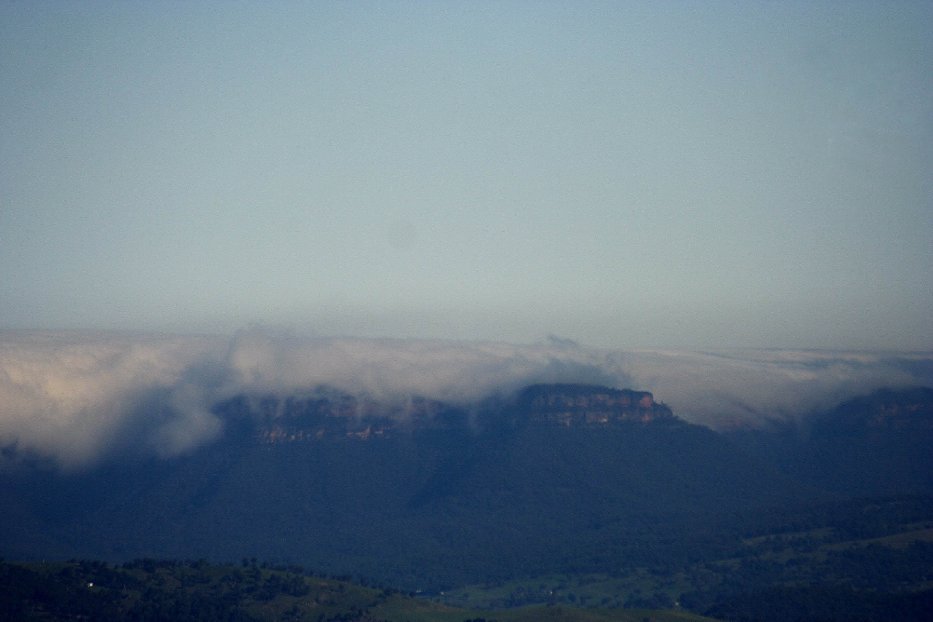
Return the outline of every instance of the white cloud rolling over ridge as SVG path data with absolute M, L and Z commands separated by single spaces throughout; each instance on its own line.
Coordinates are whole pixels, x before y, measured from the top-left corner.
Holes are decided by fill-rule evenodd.
M 534 382 L 586 382 L 651 391 L 680 417 L 714 427 L 756 423 L 771 418 L 796 418 L 847 398 L 887 386 L 933 385 L 933 353 L 882 353 L 770 350 L 747 350 L 715 353 L 653 350 L 623 351 L 584 347 L 557 338 L 534 346 L 483 342 L 340 338 L 307 338 L 256 329 L 225 337 L 148 336 L 100 333 L 0 332 L 0 445 L 52 458 L 62 466 L 78 467 L 115 454 L 138 452 L 167 457 L 183 453 L 218 438 L 224 424 L 210 409 L 219 401 L 236 395 L 295 394 L 324 385 L 386 401 L 403 400 L 415 395 L 463 404 L 497 393 L 503 395 Z

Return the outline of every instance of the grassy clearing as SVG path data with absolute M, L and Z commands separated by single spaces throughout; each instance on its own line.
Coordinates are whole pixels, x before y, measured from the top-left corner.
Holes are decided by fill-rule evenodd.
M 911 553 L 911 546 L 929 546 L 933 541 L 933 524 L 926 522 L 912 522 L 901 525 L 887 534 L 857 539 L 841 540 L 835 530 L 826 528 L 769 534 L 746 539 L 733 556 L 663 572 L 637 568 L 619 574 L 543 575 L 497 584 L 477 584 L 446 592 L 436 598 L 439 602 L 464 608 L 495 609 L 546 604 L 555 604 L 589 608 L 676 608 L 684 594 L 709 592 L 726 587 L 733 589 L 754 580 L 762 584 L 787 585 L 804 585 L 826 580 L 844 585 L 882 586 L 879 578 L 867 575 L 864 571 L 876 566 L 882 574 L 899 572 L 903 575 L 899 582 L 887 587 L 902 590 L 928 590 L 932 582 L 923 580 L 923 574 L 910 570 L 919 563 L 915 558 L 923 553 Z M 869 562 L 862 558 L 876 550 L 879 554 Z

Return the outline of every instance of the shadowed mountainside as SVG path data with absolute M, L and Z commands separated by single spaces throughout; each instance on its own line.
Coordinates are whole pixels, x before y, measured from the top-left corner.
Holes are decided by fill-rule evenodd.
M 851 401 L 794 426 L 725 436 L 680 419 L 649 393 L 596 386 L 551 384 L 526 387 L 512 396 L 459 406 L 420 398 L 383 402 L 322 387 L 294 396 L 238 396 L 214 407 L 225 426 L 222 438 L 187 455 L 166 459 L 124 456 L 80 472 L 60 472 L 41 461 L 8 458 L 0 475 L 0 503 L 6 510 L 0 538 L 0 554 L 15 559 L 83 557 L 120 561 L 139 557 L 226 560 L 251 558 L 371 579 L 404 589 L 431 591 L 473 585 L 457 594 L 457 602 L 519 605 L 551 602 L 580 603 L 566 587 L 572 581 L 579 598 L 616 607 L 671 607 L 680 602 L 697 612 L 780 619 L 751 604 L 778 594 L 797 594 L 797 618 L 811 606 L 830 607 L 846 620 L 857 610 L 845 602 L 918 611 L 927 596 L 922 579 L 933 567 L 928 541 L 933 524 L 929 483 L 931 390 L 885 391 Z M 886 498 L 858 498 L 867 492 L 886 494 Z M 511 585 L 504 596 L 494 586 Z
M 837 493 L 855 495 L 933 494 L 933 389 L 920 387 L 900 390 L 885 389 L 851 399 L 826 412 L 817 413 L 798 422 L 773 423 L 760 429 L 729 432 L 725 435 L 749 453 L 762 457 L 788 476 Z
M 688 550 L 722 547 L 722 536 L 713 529 L 732 513 L 794 502 L 806 497 L 801 488 L 740 452 L 711 430 L 682 421 L 647 393 L 581 385 L 535 385 L 509 399 L 492 400 L 467 409 L 416 398 L 401 404 L 383 404 L 323 388 L 302 397 L 239 397 L 216 407 L 227 424 L 224 438 L 189 455 L 168 460 L 128 459 L 70 475 L 25 465 L 3 474 L 2 499 L 17 510 L 4 532 L 3 552 L 12 558 L 81 556 L 117 560 L 141 556 L 198 557 L 223 560 L 253 557 L 363 575 L 410 587 L 435 587 L 546 570 L 602 570 L 684 556 Z

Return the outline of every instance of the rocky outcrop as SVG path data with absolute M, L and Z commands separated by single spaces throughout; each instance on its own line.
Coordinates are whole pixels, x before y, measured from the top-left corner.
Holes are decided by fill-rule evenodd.
M 622 422 L 633 422 L 646 423 L 660 419 L 673 419 L 674 415 L 666 405 L 655 401 L 652 394 L 648 392 L 609 388 L 600 386 L 572 384 L 543 384 L 529 386 L 521 392 L 518 399 L 520 407 L 532 421 L 544 422 L 566 426 L 582 426 L 605 425 Z
M 244 401 L 241 406 L 248 411 L 255 426 L 253 435 L 260 443 L 274 444 L 343 438 L 363 441 L 390 436 L 401 431 L 422 431 L 432 429 L 472 429 L 499 421 L 531 425 L 556 425 L 566 427 L 611 425 L 624 422 L 645 424 L 658 420 L 676 420 L 667 405 L 656 402 L 650 392 L 575 384 L 538 384 L 521 390 L 513 401 L 489 403 L 472 409 L 475 417 L 471 418 L 465 410 L 437 401 L 416 397 L 401 401 L 385 402 L 328 389 L 319 389 L 301 397 L 279 398 L 272 396 Z
M 358 396 L 327 388 L 320 388 L 305 395 L 282 398 L 267 396 L 257 399 L 241 399 L 240 410 L 247 412 L 252 422 L 254 438 L 265 445 L 339 438 L 366 440 L 392 435 L 402 429 L 448 426 L 451 421 L 466 418 L 458 410 L 441 402 L 415 397 L 404 400 L 382 401 L 366 396 Z

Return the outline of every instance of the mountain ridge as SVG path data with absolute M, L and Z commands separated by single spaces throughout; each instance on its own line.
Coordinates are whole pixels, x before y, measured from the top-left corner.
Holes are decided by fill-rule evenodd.
M 815 485 L 836 493 L 864 495 L 907 494 L 933 494 L 933 387 L 909 387 L 898 389 L 886 388 L 849 399 L 826 411 L 815 413 L 798 421 L 780 422 L 757 429 L 726 432 L 724 436 L 748 453 L 758 455 L 792 478 L 809 480 Z
M 649 423 L 656 420 L 678 420 L 669 407 L 655 400 L 651 392 L 575 383 L 540 383 L 526 386 L 510 398 L 488 398 L 474 405 L 462 406 L 414 395 L 402 400 L 380 402 L 367 395 L 357 395 L 327 387 L 319 387 L 302 396 L 279 397 L 273 394 L 254 396 L 239 395 L 215 406 L 214 411 L 229 426 L 251 429 L 260 442 L 270 444 L 313 441 L 339 437 L 367 440 L 397 433 L 409 433 L 418 428 L 468 427 L 477 432 L 485 426 L 496 426 L 508 418 L 513 425 L 555 424 L 565 427 L 602 425 L 626 422 Z
M 648 392 L 588 385 L 535 385 L 467 407 L 416 398 L 388 403 L 327 389 L 295 396 L 237 396 L 218 404 L 213 412 L 227 424 L 222 437 L 187 454 L 166 459 L 152 458 L 105 462 L 83 472 L 60 473 L 40 465 L 0 471 L 0 505 L 13 508 L 0 535 L 0 554 L 10 558 L 90 557 L 118 561 L 140 557 L 206 558 L 220 561 L 252 557 L 365 576 L 398 586 L 435 588 L 547 572 L 618 572 L 620 568 L 681 563 L 688 558 L 728 554 L 740 541 L 739 516 L 751 517 L 835 498 L 784 473 L 715 431 L 680 419 Z

